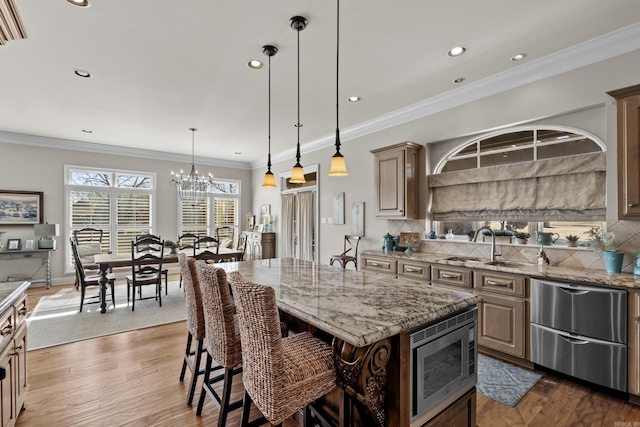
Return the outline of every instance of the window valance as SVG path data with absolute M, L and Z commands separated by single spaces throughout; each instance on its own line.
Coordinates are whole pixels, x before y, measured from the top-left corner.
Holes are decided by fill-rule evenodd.
M 587 220 L 596 221 L 605 220 L 606 206 L 606 153 L 601 152 L 570 156 L 444 173 L 429 176 L 429 186 L 431 190 L 431 207 L 432 219 L 441 221 L 496 220 L 540 221 L 557 220 Z

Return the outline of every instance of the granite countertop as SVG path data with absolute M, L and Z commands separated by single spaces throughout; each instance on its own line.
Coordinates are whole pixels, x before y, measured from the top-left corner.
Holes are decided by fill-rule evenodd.
M 543 278 L 566 281 L 575 281 L 590 284 L 621 288 L 640 288 L 640 277 L 627 273 L 608 273 L 604 270 L 595 269 L 563 267 L 548 265 L 539 266 L 535 264 L 523 262 L 511 262 L 507 261 L 503 264 L 497 265 L 487 265 L 488 260 L 482 258 L 478 261 L 468 260 L 449 254 L 442 254 L 422 252 L 413 252 L 409 254 L 399 251 L 365 250 L 362 254 L 402 259 L 406 259 L 438 264 L 442 264 L 509 273 L 525 275 L 530 277 Z M 455 260 L 449 258 L 460 258 Z
M 401 280 L 369 272 L 345 270 L 338 266 L 321 265 L 292 259 L 272 259 L 219 264 L 228 272 L 239 271 L 245 279 L 257 283 L 272 286 L 275 290 L 279 309 L 357 347 L 361 347 L 440 319 L 477 303 L 481 298 L 471 293 L 427 286 L 423 283 Z
M 30 285 L 30 282 L 26 281 L 21 282 L 17 281 L 13 282 L 0 282 L 0 315 L 1 317 L 13 304 L 17 299 L 21 295 L 23 294 Z

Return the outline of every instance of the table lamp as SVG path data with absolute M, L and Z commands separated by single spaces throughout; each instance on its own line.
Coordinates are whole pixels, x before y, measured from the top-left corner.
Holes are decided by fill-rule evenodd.
M 56 241 L 52 236 L 59 236 L 59 224 L 50 224 L 46 223 L 44 224 L 38 224 L 34 225 L 34 236 L 40 237 L 38 241 L 38 249 L 49 249 L 56 250 Z

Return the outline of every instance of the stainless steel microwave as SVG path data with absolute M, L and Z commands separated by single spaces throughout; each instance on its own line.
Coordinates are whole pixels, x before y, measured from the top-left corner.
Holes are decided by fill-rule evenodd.
M 470 389 L 476 384 L 477 378 L 477 307 L 470 309 L 416 331 L 410 334 L 411 352 L 411 373 L 412 377 L 411 398 L 411 420 L 426 412 L 451 395 L 463 389 Z

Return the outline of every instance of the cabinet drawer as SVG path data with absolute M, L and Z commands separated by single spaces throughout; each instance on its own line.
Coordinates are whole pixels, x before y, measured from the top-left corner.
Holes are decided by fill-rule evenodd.
M 526 286 L 527 278 L 523 276 L 487 271 L 474 271 L 474 287 L 479 290 L 510 295 L 526 297 Z
M 430 265 L 422 262 L 418 262 L 409 260 L 397 260 L 397 273 L 399 277 L 417 278 L 418 279 L 430 280 Z
M 453 285 L 459 287 L 468 288 L 472 288 L 472 271 L 464 268 L 459 268 L 447 266 L 434 265 L 432 268 L 432 272 L 431 279 L 434 285 L 439 284 L 437 282 L 449 285 Z
M 395 275 L 397 270 L 396 269 L 396 259 L 378 257 L 374 257 L 364 256 L 363 259 L 363 268 L 368 271 L 372 271 L 382 273 L 391 274 Z

